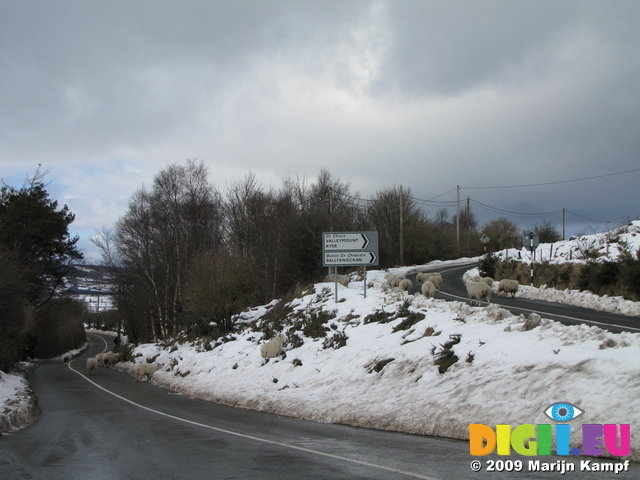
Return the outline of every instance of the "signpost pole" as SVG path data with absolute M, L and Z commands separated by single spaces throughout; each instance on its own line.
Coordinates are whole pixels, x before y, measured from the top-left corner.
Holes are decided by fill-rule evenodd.
M 364 298 L 366 298 L 367 294 L 367 279 L 366 274 L 367 270 L 365 265 L 364 267 Z
M 533 286 L 534 271 L 535 257 L 536 250 L 535 249 L 532 249 L 532 257 L 531 270 L 530 285 Z

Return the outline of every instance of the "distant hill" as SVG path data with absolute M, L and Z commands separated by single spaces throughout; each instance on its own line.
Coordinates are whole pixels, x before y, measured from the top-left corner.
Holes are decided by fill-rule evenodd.
M 98 265 L 73 265 L 72 273 L 68 276 L 65 282 L 66 286 L 64 293 L 87 303 L 89 310 L 96 311 L 100 311 L 109 310 L 114 308 L 113 295 L 113 287 L 111 279 L 111 271 L 110 267 Z

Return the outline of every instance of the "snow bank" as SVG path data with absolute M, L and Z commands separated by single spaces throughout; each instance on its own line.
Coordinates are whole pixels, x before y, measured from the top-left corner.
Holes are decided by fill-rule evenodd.
M 346 336 L 346 345 L 336 349 L 323 339 L 308 338 L 297 329 L 300 346 L 285 345 L 286 355 L 264 363 L 260 355 L 261 333 L 248 328 L 249 322 L 260 324 L 266 308 L 256 309 L 245 316 L 247 328 L 226 343 L 207 345 L 180 343 L 164 347 L 148 344 L 135 348 L 136 362 L 153 361 L 163 366 L 153 377 L 152 382 L 192 396 L 231 405 L 313 420 L 463 439 L 467 438 L 469 423 L 499 424 L 552 423 L 542 412 L 557 401 L 569 401 L 585 412 L 580 419 L 585 423 L 632 423 L 632 459 L 640 460 L 640 377 L 636 374 L 640 358 L 640 334 L 614 334 L 590 326 L 567 326 L 543 318 L 537 328 L 525 330 L 526 319 L 493 305 L 486 308 L 410 295 L 385 286 L 383 271 L 368 272 L 368 282 L 373 283 L 365 300 L 362 294 L 362 282 L 351 282 L 348 288 L 338 286 L 339 302 L 335 304 L 332 284 L 316 284 L 314 293 L 290 302 L 294 311 L 284 323 L 284 331 L 291 334 L 294 320 L 319 309 L 335 312 L 335 317 L 325 323 L 328 338 Z M 459 359 L 441 374 L 434 362 L 450 345 L 451 354 Z M 386 319 L 402 311 L 404 315 L 385 323 L 364 320 L 370 313 Z M 572 446 L 582 445 L 580 431 L 572 435 Z M 416 323 L 403 330 L 399 326 L 411 317 Z M 118 365 L 131 372 L 135 363 Z
M 0 434 L 3 433 L 15 432 L 31 424 L 35 419 L 37 415 L 37 403 L 34 395 L 29 387 L 24 374 L 6 374 L 0 370 Z M 20 364 L 25 371 L 32 367 L 28 364 Z

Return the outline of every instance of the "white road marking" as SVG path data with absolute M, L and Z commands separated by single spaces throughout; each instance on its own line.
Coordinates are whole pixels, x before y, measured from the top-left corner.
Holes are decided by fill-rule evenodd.
M 376 469 L 395 473 L 415 478 L 426 480 L 440 480 L 433 477 L 427 476 L 416 473 L 359 460 L 298 446 L 241 433 L 193 421 L 153 409 L 135 402 L 111 391 L 95 382 L 82 373 L 72 368 L 70 361 L 69 368 L 85 380 L 101 390 L 125 402 L 144 410 L 175 420 L 214 431 L 258 442 L 325 457 Z M 104 341 L 106 349 L 108 345 L 101 336 L 92 334 Z

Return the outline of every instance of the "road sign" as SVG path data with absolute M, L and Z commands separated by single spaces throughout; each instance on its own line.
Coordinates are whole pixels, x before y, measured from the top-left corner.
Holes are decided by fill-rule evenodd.
M 539 237 L 536 233 L 532 231 L 527 231 L 529 232 L 524 232 L 523 237 L 523 245 L 527 250 L 532 251 L 536 249 L 539 244 Z
M 352 251 L 377 250 L 377 232 L 327 232 L 323 234 L 323 251 Z
M 490 238 L 484 233 L 482 233 L 480 237 L 480 240 L 483 244 L 487 244 L 489 242 Z
M 346 252 L 324 252 L 323 259 L 323 266 L 369 266 L 378 265 L 378 255 L 375 253 L 370 251 L 360 252 Z
M 323 266 L 329 267 L 340 266 L 371 266 L 379 264 L 378 231 L 365 231 L 361 232 L 323 232 Z

